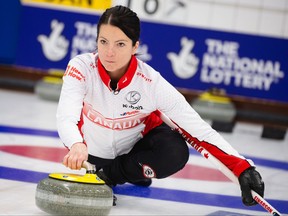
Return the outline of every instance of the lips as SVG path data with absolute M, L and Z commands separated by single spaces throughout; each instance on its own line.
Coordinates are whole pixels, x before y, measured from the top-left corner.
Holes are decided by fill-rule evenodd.
M 112 64 L 116 62 L 115 61 L 107 60 L 106 59 L 106 63 Z

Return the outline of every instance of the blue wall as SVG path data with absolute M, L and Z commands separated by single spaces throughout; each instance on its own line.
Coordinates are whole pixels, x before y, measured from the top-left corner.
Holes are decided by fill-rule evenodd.
M 3 0 L 1 1 L 0 2 L 0 34 L 0 64 L 12 64 L 15 62 L 15 58 L 17 46 L 18 36 L 20 17 L 21 8 L 20 1 L 18 0 Z

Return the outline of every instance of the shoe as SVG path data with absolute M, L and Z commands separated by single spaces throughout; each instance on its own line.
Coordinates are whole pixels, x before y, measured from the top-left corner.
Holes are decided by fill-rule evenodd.
M 114 195 L 113 196 L 113 206 L 116 206 L 117 197 Z
M 139 181 L 133 182 L 129 182 L 132 184 L 136 185 L 137 186 L 148 187 L 152 184 L 152 180 L 150 179 L 144 179 Z

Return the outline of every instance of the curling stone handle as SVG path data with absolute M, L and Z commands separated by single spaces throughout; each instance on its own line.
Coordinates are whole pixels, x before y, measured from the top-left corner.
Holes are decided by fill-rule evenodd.
M 84 161 L 82 164 L 82 168 L 85 168 L 86 169 L 86 173 L 95 174 L 96 172 L 96 166 L 95 165 L 88 162 L 89 161 Z

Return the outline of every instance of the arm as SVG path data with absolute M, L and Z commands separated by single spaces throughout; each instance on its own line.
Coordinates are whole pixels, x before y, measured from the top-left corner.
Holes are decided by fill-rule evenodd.
M 56 115 L 57 121 L 57 127 L 60 138 L 66 147 L 70 150 L 63 160 L 63 164 L 68 167 L 72 169 L 80 169 L 83 161 L 88 159 L 87 147 L 80 132 L 81 128 L 81 114 L 85 92 L 85 77 L 82 71 L 84 70 L 80 63 L 77 62 L 77 59 L 72 59 L 69 63 L 67 67 L 66 71 L 63 77 L 63 83 L 59 101 Z
M 185 136 L 192 140 L 195 145 L 204 147 L 208 151 L 212 154 L 230 169 L 237 177 L 246 169 L 254 165 L 252 161 L 247 160 L 242 156 L 216 131 L 206 122 L 205 122 L 186 100 L 183 95 L 178 92 L 174 87 L 162 78 L 160 78 L 155 90 L 156 94 L 156 98 L 155 98 L 157 109 L 162 112 L 169 117 L 172 121 L 178 125 L 185 134 Z
M 187 139 L 187 138 L 181 129 L 164 114 L 159 111 L 158 115 L 168 126 L 182 134 L 186 141 L 205 157 L 207 159 L 211 162 L 225 175 L 233 182 L 240 185 L 242 192 L 242 200 L 245 205 L 249 206 L 258 203 L 266 210 L 272 215 L 277 216 L 281 215 L 276 209 L 263 198 L 264 184 L 261 179 L 260 174 L 256 171 L 254 167 L 251 167 L 242 172 L 238 179 L 227 167 L 205 149 L 203 148 L 196 148 L 192 140 Z
M 172 86 L 167 81 L 159 79 L 160 84 L 157 91 L 155 89 L 156 94 L 157 108 L 175 125 L 176 125 L 179 130 L 188 143 L 190 143 L 195 149 L 201 153 L 203 149 L 208 152 L 228 170 L 230 171 L 233 176 L 239 179 L 242 192 L 242 200 L 245 205 L 252 205 L 256 204 L 251 195 L 251 189 L 253 189 L 261 195 L 262 197 L 264 192 L 264 184 L 260 175 L 255 169 L 253 162 L 245 158 L 236 151 L 227 141 L 199 116 L 182 95 Z

